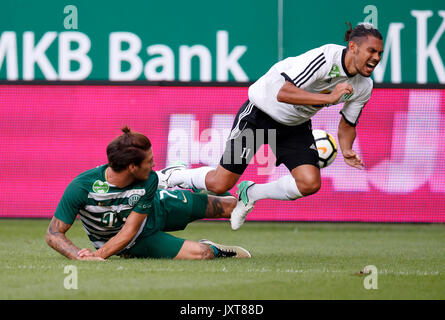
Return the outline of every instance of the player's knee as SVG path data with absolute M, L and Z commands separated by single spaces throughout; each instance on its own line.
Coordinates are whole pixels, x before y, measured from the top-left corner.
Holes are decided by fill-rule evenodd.
M 239 175 L 230 172 L 226 170 L 219 166 L 217 169 L 208 173 L 205 181 L 207 190 L 212 192 L 216 194 L 222 194 L 228 191 L 234 187 L 239 178 Z
M 233 186 L 228 185 L 228 184 L 220 184 L 215 183 L 215 184 L 208 186 L 207 187 L 208 190 L 216 194 L 222 194 L 230 190 Z
M 321 180 L 319 179 L 307 179 L 303 181 L 299 181 L 297 184 L 299 190 L 303 196 L 308 196 L 314 194 L 320 190 L 321 186 Z

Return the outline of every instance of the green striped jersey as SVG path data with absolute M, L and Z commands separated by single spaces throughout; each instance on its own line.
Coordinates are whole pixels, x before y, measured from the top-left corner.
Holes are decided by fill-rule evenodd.
M 108 183 L 105 178 L 105 171 L 109 165 L 103 165 L 84 172 L 73 179 L 66 189 L 56 209 L 54 216 L 67 224 L 72 225 L 78 215 L 89 238 L 95 247 L 99 248 L 107 241 L 118 233 L 125 223 L 127 217 L 133 211 L 150 216 L 154 216 L 153 200 L 158 184 L 158 177 L 156 173 L 152 171 L 146 181 L 142 181 L 136 182 L 124 188 L 119 188 Z M 142 231 L 147 219 L 145 219 L 138 233 L 127 247 L 131 246 L 136 238 Z

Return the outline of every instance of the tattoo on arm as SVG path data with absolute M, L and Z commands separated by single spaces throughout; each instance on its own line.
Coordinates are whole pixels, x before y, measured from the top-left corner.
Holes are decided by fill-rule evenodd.
M 66 257 L 72 259 L 76 259 L 77 253 L 80 249 L 76 246 L 67 238 L 65 234 L 67 230 L 72 226 L 65 223 L 57 218 L 53 217 L 48 228 L 46 236 L 46 240 L 48 245 Z

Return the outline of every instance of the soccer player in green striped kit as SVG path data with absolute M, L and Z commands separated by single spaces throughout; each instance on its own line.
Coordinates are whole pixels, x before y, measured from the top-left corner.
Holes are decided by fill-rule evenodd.
M 46 238 L 48 245 L 69 259 L 86 260 L 103 260 L 114 255 L 142 258 L 200 259 L 210 259 L 222 257 L 250 258 L 250 253 L 241 247 L 221 245 L 208 240 L 192 241 L 179 238 L 167 233 L 168 231 L 183 230 L 190 222 L 205 218 L 229 218 L 237 200 L 232 196 L 217 196 L 186 190 L 158 190 L 158 176 L 152 169 L 155 165 L 150 141 L 145 135 L 132 131 L 127 127 L 123 127 L 123 134 L 112 141 L 107 148 L 108 164 L 81 173 L 67 187 L 56 209 L 47 231 Z M 85 230 L 96 251 L 86 248 L 80 249 L 66 237 L 66 233 L 74 222 L 78 214 Z

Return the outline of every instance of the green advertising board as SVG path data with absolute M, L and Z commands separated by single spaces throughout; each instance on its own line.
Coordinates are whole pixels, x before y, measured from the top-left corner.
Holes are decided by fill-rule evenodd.
M 385 39 L 385 51 L 380 67 L 374 71 L 375 82 L 412 83 L 445 83 L 445 6 L 445 2 L 436 0 L 413 1 L 329 1 L 305 2 L 292 0 L 192 1 L 98 1 L 76 0 L 69 1 L 51 0 L 41 1 L 3 0 L 0 5 L 0 80 L 83 80 L 128 81 L 140 80 L 203 81 L 255 81 L 273 64 L 283 58 L 300 54 L 307 50 L 328 43 L 346 44 L 343 38 L 347 23 L 371 22 L 378 27 Z
M 347 21 L 355 25 L 361 22 L 370 22 L 377 26 L 384 38 L 384 53 L 380 65 L 374 72 L 373 78 L 377 82 L 408 83 L 445 83 L 445 1 L 439 0 L 396 0 L 384 1 L 380 0 L 364 1 L 317 1 L 316 7 L 313 2 L 293 1 L 284 0 L 284 34 L 283 38 L 285 56 L 290 56 L 327 43 L 347 44 L 343 41 Z M 290 20 L 294 23 L 295 27 L 291 27 Z

